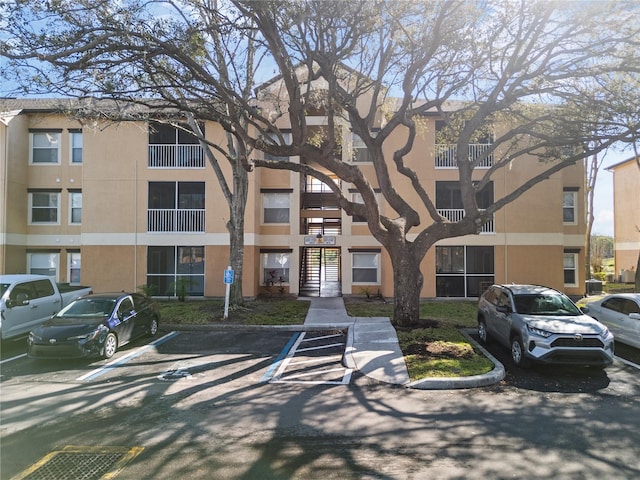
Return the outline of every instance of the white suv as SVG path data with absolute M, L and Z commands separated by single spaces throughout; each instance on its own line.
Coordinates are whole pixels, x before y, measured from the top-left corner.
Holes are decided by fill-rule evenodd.
M 511 350 L 512 361 L 518 366 L 525 367 L 532 362 L 598 366 L 602 367 L 612 364 L 614 355 L 614 337 L 603 324 L 586 315 L 563 293 L 547 287 L 531 285 L 492 285 L 479 299 L 477 317 L 479 338 L 485 343 L 493 339 Z

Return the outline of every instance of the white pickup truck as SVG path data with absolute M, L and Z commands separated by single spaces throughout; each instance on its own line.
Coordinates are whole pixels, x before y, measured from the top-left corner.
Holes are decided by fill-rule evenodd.
M 50 277 L 42 275 L 17 274 L 0 275 L 0 336 L 2 340 L 27 334 L 38 325 L 44 322 L 61 309 L 75 299 L 94 292 L 90 287 L 78 287 L 66 285 L 58 285 Z

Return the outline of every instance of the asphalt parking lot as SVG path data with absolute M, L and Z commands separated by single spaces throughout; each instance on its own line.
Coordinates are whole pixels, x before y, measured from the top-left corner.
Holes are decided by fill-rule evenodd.
M 86 472 L 79 459 L 113 459 L 108 475 L 117 470 L 117 480 L 232 478 L 255 479 L 332 479 L 511 478 L 638 478 L 640 433 L 638 426 L 640 382 L 638 371 L 618 363 L 603 371 L 536 368 L 520 372 L 507 365 L 508 377 L 498 385 L 472 390 L 446 391 L 419 391 L 379 383 L 356 372 L 348 372 L 335 360 L 343 349 L 344 331 L 332 330 L 312 333 L 286 330 L 161 332 L 154 345 L 141 340 L 121 350 L 109 361 L 42 362 L 20 356 L 2 365 L 1 478 L 68 479 L 73 467 Z M 69 459 L 62 466 L 62 476 L 37 477 L 33 469 L 45 468 L 50 458 Z M 544 465 L 527 463 L 527 458 L 544 458 Z M 521 378 L 533 378 L 536 382 L 522 383 Z M 29 476 L 15 477 L 31 469 Z

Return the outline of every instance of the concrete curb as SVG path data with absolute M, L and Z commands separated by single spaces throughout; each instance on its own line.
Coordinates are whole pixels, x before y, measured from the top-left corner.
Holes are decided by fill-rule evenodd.
M 424 379 L 409 383 L 405 387 L 410 388 L 426 390 L 437 390 L 458 389 L 482 387 L 496 384 L 502 380 L 505 376 L 505 370 L 503 364 L 490 354 L 484 347 L 479 344 L 471 337 L 469 333 L 475 332 L 475 329 L 462 329 L 463 335 L 487 357 L 494 363 L 494 369 L 486 374 L 464 377 L 454 377 L 432 378 Z

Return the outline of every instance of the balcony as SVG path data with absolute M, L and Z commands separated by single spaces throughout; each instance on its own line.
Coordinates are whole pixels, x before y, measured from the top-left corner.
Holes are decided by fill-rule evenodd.
M 205 232 L 205 209 L 149 209 L 147 219 L 147 228 L 148 232 L 163 232 L 180 233 Z
M 457 159 L 456 161 L 457 148 L 455 144 L 435 144 L 435 168 L 457 168 Z M 493 144 L 487 143 L 489 144 L 469 144 L 468 147 L 469 151 L 468 154 L 470 159 L 473 159 L 483 155 Z M 477 167 L 480 168 L 490 168 L 493 164 L 493 155 L 491 154 L 480 162 Z
M 445 218 L 451 222 L 457 222 L 461 221 L 465 217 L 465 213 L 464 209 L 437 209 L 438 213 Z M 494 222 L 493 218 L 483 225 L 481 229 L 480 234 L 491 234 L 495 233 Z
M 205 168 L 204 150 L 197 144 L 149 144 L 148 168 Z

